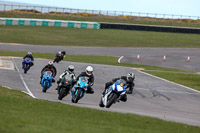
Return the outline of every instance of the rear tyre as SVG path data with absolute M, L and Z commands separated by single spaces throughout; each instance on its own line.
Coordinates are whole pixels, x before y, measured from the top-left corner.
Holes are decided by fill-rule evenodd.
M 108 108 L 114 103 L 117 98 L 117 94 L 115 93 L 111 93 L 108 98 L 106 106 L 106 108 Z

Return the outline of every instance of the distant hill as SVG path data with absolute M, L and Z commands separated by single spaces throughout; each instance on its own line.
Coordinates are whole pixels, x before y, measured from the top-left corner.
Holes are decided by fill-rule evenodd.
M 14 2 L 13 1 L 11 2 L 12 1 L 0 0 L 0 4 L 7 4 L 11 5 L 9 4 L 19 5 L 23 5 L 36 6 L 42 6 L 44 5 L 32 4 L 28 3 Z

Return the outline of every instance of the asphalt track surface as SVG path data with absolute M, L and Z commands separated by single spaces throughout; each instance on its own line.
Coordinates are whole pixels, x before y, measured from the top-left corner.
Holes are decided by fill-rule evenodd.
M 56 85 L 55 83 L 47 92 L 43 94 L 41 86 L 39 83 L 40 72 L 43 67 L 47 64 L 48 60 L 35 59 L 35 65 L 29 70 L 27 74 L 24 74 L 21 66 L 22 58 L 14 58 L 11 60 L 15 65 L 15 70 L 0 69 L 0 86 L 6 86 L 23 91 L 28 93 L 28 89 L 37 99 L 43 99 L 56 102 L 61 102 L 65 104 L 69 104 L 79 106 L 111 111 L 126 113 L 131 113 L 160 118 L 166 120 L 184 123 L 197 126 L 200 126 L 200 93 L 185 87 L 169 82 L 163 80 L 133 69 L 129 67 L 125 67 L 91 64 L 81 63 L 67 62 L 63 61 L 55 65 L 58 71 L 56 78 L 56 81 L 59 76 L 67 66 L 71 64 L 75 66 L 75 71 L 76 75 L 77 75 L 84 71 L 87 65 L 91 65 L 94 69 L 95 82 L 93 87 L 95 92 L 94 94 L 87 94 L 76 104 L 71 102 L 71 94 L 66 97 L 61 101 L 57 100 L 58 95 L 55 89 Z M 114 77 L 118 77 L 122 75 L 126 74 L 132 70 L 136 75 L 135 81 L 136 85 L 133 94 L 128 95 L 128 101 L 124 103 L 124 102 L 117 103 L 113 105 L 109 109 L 101 108 L 98 105 L 104 86 L 104 83 L 111 80 Z M 23 80 L 27 86 L 27 89 L 22 82 Z M 20 77 L 21 74 L 22 80 Z M 17 71 L 19 68 L 19 72 Z
M 27 45 L 23 44 L 23 45 L 3 43 L 0 43 L 0 50 L 17 51 L 29 51 L 33 52 L 50 53 L 55 53 L 61 50 L 66 50 L 67 54 L 82 55 L 96 55 L 113 56 L 117 57 L 124 56 L 124 58 L 120 61 L 123 62 L 135 64 L 140 64 L 156 66 L 181 69 L 188 70 L 200 71 L 200 64 L 199 66 L 200 58 L 200 49 L 198 48 L 113 48 L 91 47 L 75 47 L 53 46 L 31 45 Z M 138 53 L 140 56 L 140 61 L 136 60 Z M 166 60 L 165 62 L 161 61 L 163 60 L 163 56 L 166 56 Z M 187 62 L 188 55 L 190 58 L 190 62 Z

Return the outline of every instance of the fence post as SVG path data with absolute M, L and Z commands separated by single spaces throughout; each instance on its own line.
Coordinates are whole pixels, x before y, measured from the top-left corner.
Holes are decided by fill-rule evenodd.
M 43 7 L 41 7 L 41 13 L 42 15 L 42 11 Z
M 4 13 L 5 11 L 6 5 L 4 5 Z
M 26 6 L 26 14 L 28 11 L 28 6 Z
M 11 7 L 11 12 L 13 12 L 13 4 Z

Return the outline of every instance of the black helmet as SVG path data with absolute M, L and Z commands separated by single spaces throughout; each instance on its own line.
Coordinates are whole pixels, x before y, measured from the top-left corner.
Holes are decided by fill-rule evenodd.
M 69 71 L 73 72 L 74 70 L 74 66 L 73 65 L 69 65 L 68 68 Z
M 60 52 L 64 55 L 66 55 L 66 51 L 64 51 Z

